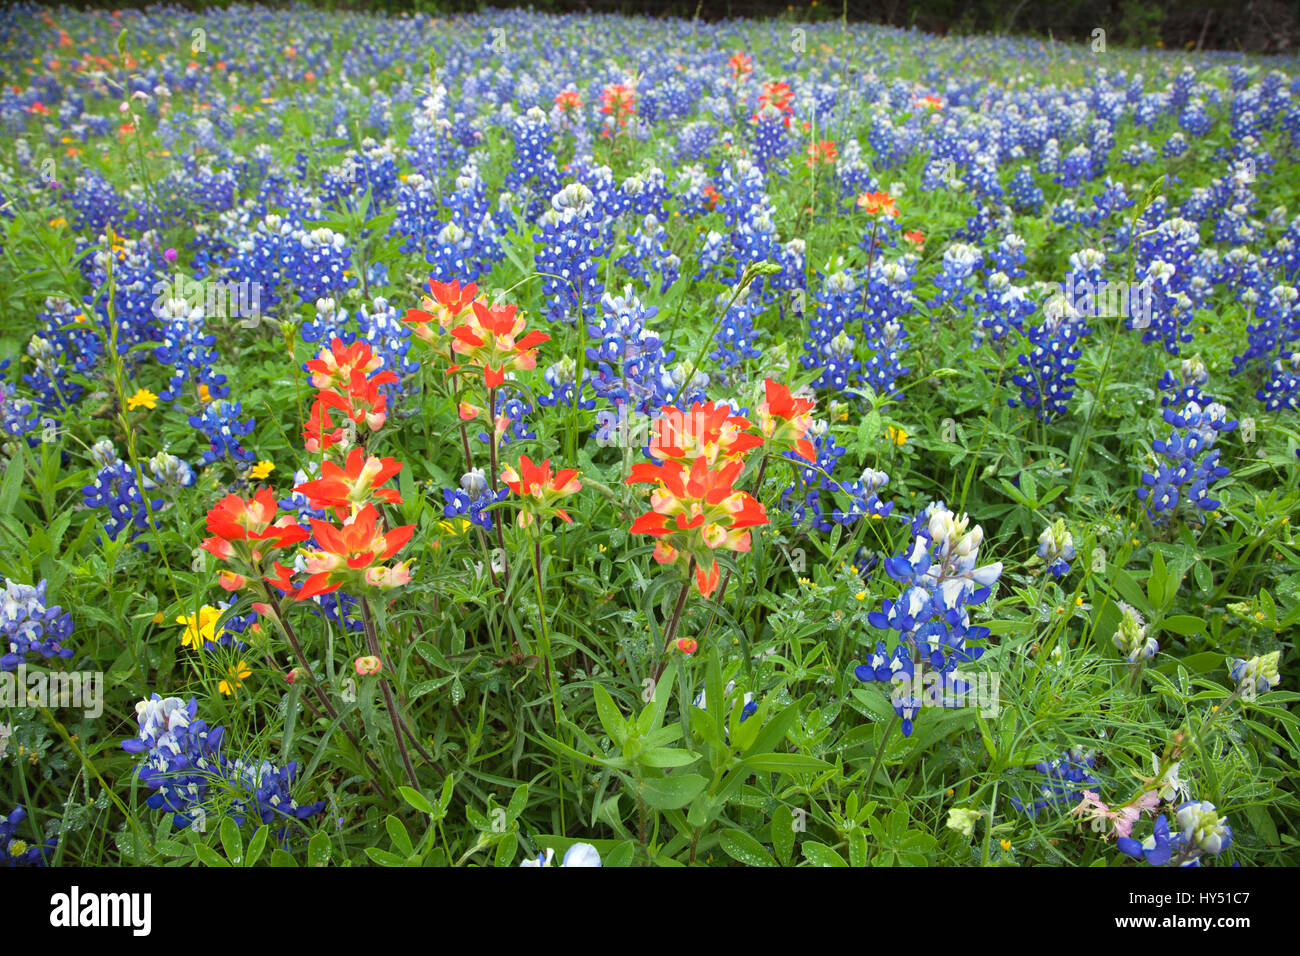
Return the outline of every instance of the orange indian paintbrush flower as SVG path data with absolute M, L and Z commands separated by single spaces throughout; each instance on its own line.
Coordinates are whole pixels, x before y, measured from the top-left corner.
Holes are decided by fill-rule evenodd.
M 812 421 L 811 412 L 815 405 L 815 400 L 793 397 L 787 387 L 771 379 L 764 379 L 765 396 L 755 409 L 760 434 L 772 447 L 771 452 L 791 450 L 810 462 L 816 462 L 816 453 L 813 445 L 805 436 Z
M 430 278 L 429 283 L 432 296 L 423 298 L 419 309 L 409 309 L 403 321 L 415 325 L 413 333 L 418 340 L 431 345 L 435 344 L 438 336 L 433 327 L 434 323 L 444 332 L 466 316 L 478 294 L 478 286 L 473 282 L 462 287 L 458 279 L 445 284 Z
M 870 215 L 885 215 L 896 218 L 900 215 L 895 198 L 886 192 L 879 191 L 864 193 L 857 198 L 857 205 Z
M 734 413 L 729 406 L 708 402 L 693 404 L 687 412 L 672 406 L 664 406 L 654 424 L 654 431 L 649 446 L 650 456 L 661 461 L 674 460 L 687 465 L 699 458 L 704 458 L 710 466 L 720 459 L 726 460 L 739 458 L 762 443 L 762 438 L 749 433 L 751 423 L 745 418 Z
M 318 519 L 311 519 L 312 534 L 319 546 L 314 549 L 304 549 L 305 567 L 308 577 L 300 588 L 293 590 L 288 569 L 277 564 L 278 579 L 271 583 L 291 593 L 299 601 L 337 590 L 345 584 L 352 588 L 370 587 L 385 591 L 410 581 L 409 561 L 390 566 L 380 564 L 396 555 L 409 541 L 415 526 L 411 524 L 384 531 L 378 512 L 372 505 L 367 505 L 339 527 Z
M 396 489 L 378 487 L 402 470 L 403 464 L 390 457 L 365 456 L 359 447 L 351 450 L 342 468 L 330 461 L 321 462 L 321 478 L 301 483 L 294 489 L 306 496 L 314 508 L 333 508 L 338 518 L 343 520 L 371 501 L 381 501 L 392 504 L 402 504 L 402 499 Z
M 743 461 L 736 459 L 711 468 L 707 458 L 700 456 L 688 467 L 677 460 L 669 460 L 658 466 L 647 462 L 637 463 L 626 480 L 628 484 L 648 483 L 654 485 L 651 494 L 651 510 L 635 519 L 630 529 L 631 533 L 651 535 L 657 539 L 653 558 L 660 563 L 687 563 L 694 557 L 696 566 L 696 588 L 706 598 L 716 589 L 719 578 L 718 565 L 712 553 L 718 549 L 747 553 L 751 544 L 749 528 L 769 523 L 763 505 L 749 494 L 735 489 L 734 484 L 744 467 Z
M 552 514 L 571 524 L 572 520 L 564 509 L 554 507 L 559 499 L 576 493 L 582 486 L 578 478 L 579 472 L 575 469 L 565 469 L 552 476 L 549 458 L 535 465 L 526 455 L 521 455 L 518 467 L 507 465 L 501 475 L 501 479 L 513 493 L 521 499 L 521 508 L 517 521 L 519 528 L 531 527 L 539 517 L 547 517 Z
M 491 307 L 475 300 L 467 322 L 451 329 L 452 351 L 466 364 L 477 366 L 483 370 L 484 382 L 488 388 L 496 388 L 504 384 L 506 371 L 532 369 L 536 366 L 537 347 L 550 339 L 549 334 L 536 330 L 525 333 L 527 324 L 514 305 Z M 448 367 L 448 373 L 458 372 L 464 366 L 458 364 Z
M 228 591 L 240 590 L 248 585 L 249 577 L 262 577 L 266 562 L 278 551 L 305 540 L 309 534 L 297 524 L 293 514 L 277 515 L 278 505 L 270 489 L 263 488 L 247 501 L 234 494 L 228 494 L 208 511 L 206 524 L 211 536 L 203 541 L 201 548 L 232 567 L 223 570 L 218 582 Z

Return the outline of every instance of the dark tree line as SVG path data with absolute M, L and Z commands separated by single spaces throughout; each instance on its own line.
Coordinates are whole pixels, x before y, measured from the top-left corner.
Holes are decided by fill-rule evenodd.
M 524 7 L 547 12 L 601 12 L 718 20 L 735 18 L 784 16 L 803 21 L 848 20 L 854 22 L 871 22 L 941 34 L 997 33 L 1042 36 L 1071 41 L 1086 41 L 1096 28 L 1106 29 L 1107 41 L 1136 46 L 1293 54 L 1300 46 L 1300 0 L 870 0 L 664 0 L 531 0 L 527 2 L 460 0 L 308 0 L 306 6 L 392 12 L 419 10 L 430 13 L 466 12 L 491 7 Z M 119 8 L 146 4 L 106 0 L 72 5 Z M 173 5 L 196 9 L 227 4 L 183 0 Z M 288 6 L 284 3 L 262 1 L 269 6 Z

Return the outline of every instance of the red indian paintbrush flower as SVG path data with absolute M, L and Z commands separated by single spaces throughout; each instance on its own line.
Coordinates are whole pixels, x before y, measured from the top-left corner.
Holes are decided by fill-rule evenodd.
M 481 368 L 487 388 L 496 388 L 504 384 L 506 370 L 531 370 L 536 365 L 537 347 L 550 339 L 549 334 L 535 330 L 524 334 L 527 324 L 514 305 L 490 307 L 476 300 L 466 323 L 451 329 L 453 351 L 465 363 Z M 448 367 L 448 373 L 459 372 L 463 366 L 459 364 Z
M 289 570 L 277 564 L 280 579 L 273 581 L 281 590 L 290 591 L 298 601 L 337 590 L 345 584 L 352 588 L 370 587 L 386 591 L 410 581 L 409 561 L 390 566 L 380 564 L 396 555 L 409 541 L 415 526 L 405 525 L 385 532 L 377 510 L 371 505 L 367 505 L 339 527 L 318 519 L 311 519 L 312 534 L 318 544 L 317 548 L 303 550 L 308 577 L 301 587 L 293 592 Z
M 654 424 L 654 432 L 649 445 L 650 456 L 660 461 L 673 460 L 688 465 L 702 456 L 711 466 L 721 459 L 733 459 L 745 454 L 762 443 L 762 438 L 748 433 L 751 423 L 743 417 L 735 414 L 729 406 L 708 402 L 693 404 L 689 410 L 684 412 L 674 406 L 664 406 Z
M 352 448 L 342 468 L 328 460 L 321 464 L 322 477 L 296 485 L 295 490 L 305 495 L 314 508 L 332 508 L 341 521 L 371 501 L 381 501 L 392 504 L 401 504 L 402 500 L 397 490 L 378 487 L 402 470 L 403 464 L 390 457 L 365 456 L 361 448 Z
M 886 215 L 897 218 L 899 213 L 895 198 L 885 191 L 863 193 L 857 198 L 857 205 L 870 215 Z
M 572 89 L 566 89 L 557 94 L 554 100 L 555 104 L 563 111 L 575 110 L 584 105 L 578 92 Z
M 835 142 L 828 140 L 823 140 L 809 145 L 805 162 L 806 166 L 810 169 L 820 164 L 833 165 L 839 156 Z
M 792 102 L 795 95 L 789 85 L 783 82 L 769 82 L 763 84 L 762 89 L 758 97 L 758 107 L 751 118 L 754 123 L 758 120 L 765 107 L 771 107 L 783 115 L 784 124 L 788 129 L 793 116 Z
M 318 389 L 345 390 L 353 384 L 355 372 L 360 372 L 363 379 L 379 385 L 397 381 L 397 375 L 390 371 L 381 372 L 373 378 L 368 379 L 369 374 L 375 372 L 383 365 L 383 357 L 374 354 L 367 342 L 357 342 L 350 346 L 346 345 L 338 338 L 333 338 L 328 349 L 322 349 L 315 358 L 306 363 L 307 370 L 311 372 L 311 384 Z
M 713 469 L 702 455 L 688 467 L 678 461 L 670 460 L 659 466 L 643 462 L 634 466 L 626 482 L 630 484 L 649 483 L 655 486 L 651 493 L 651 510 L 635 519 L 629 531 L 634 534 L 649 534 L 657 539 L 653 558 L 660 563 L 688 563 L 693 556 L 696 566 L 696 586 L 701 596 L 708 597 L 718 587 L 719 571 L 713 552 L 720 548 L 740 552 L 749 552 L 751 544 L 749 528 L 769 523 L 763 504 L 748 494 L 733 487 L 743 468 L 743 461 L 735 459 Z
M 611 116 L 616 122 L 619 128 L 626 126 L 627 117 L 637 112 L 635 89 L 623 84 L 619 83 L 606 86 L 602 92 L 602 104 L 599 109 L 600 113 Z M 607 128 L 601 135 L 609 136 L 610 132 Z
M 382 373 L 369 377 L 359 370 L 354 370 L 349 385 L 343 389 L 321 389 L 317 400 L 326 407 L 339 410 L 343 416 L 359 426 L 363 425 L 371 431 L 376 431 L 382 427 L 387 418 L 387 395 L 379 390 L 379 385 L 398 380 L 392 373 Z
M 755 408 L 759 432 L 771 446 L 770 452 L 793 451 L 808 461 L 816 462 L 816 453 L 813 445 L 805 436 L 812 420 L 810 413 L 815 405 L 815 400 L 793 397 L 787 387 L 771 379 L 764 379 L 765 397 Z
M 737 52 L 728 59 L 728 64 L 732 72 L 733 80 L 739 80 L 753 72 L 752 57 L 742 52 Z
M 403 321 L 415 325 L 413 332 L 417 339 L 431 345 L 436 343 L 438 336 L 433 327 L 434 322 L 444 332 L 466 316 L 478 294 L 478 286 L 473 282 L 462 287 L 458 280 L 444 283 L 430 279 L 429 284 L 432 296 L 421 299 L 420 309 L 409 309 Z
M 336 426 L 326 404 L 318 396 L 310 411 L 302 432 L 305 449 L 312 454 L 319 454 L 344 441 L 346 433 L 344 428 Z
M 569 524 L 572 520 L 565 510 L 555 507 L 559 499 L 576 493 L 582 487 L 576 469 L 565 469 L 552 476 L 549 458 L 535 465 L 526 455 L 521 455 L 518 467 L 507 465 L 500 478 L 513 493 L 521 499 L 521 508 L 517 521 L 519 528 L 531 527 L 538 518 L 556 515 Z
M 228 591 L 240 590 L 247 585 L 249 576 L 258 577 L 263 574 L 265 561 L 280 550 L 305 540 L 309 535 L 297 523 L 292 513 L 277 516 L 278 505 L 270 489 L 263 488 L 247 501 L 234 494 L 228 494 L 208 511 L 206 525 L 211 536 L 203 541 L 201 548 L 233 567 L 222 571 L 219 584 Z

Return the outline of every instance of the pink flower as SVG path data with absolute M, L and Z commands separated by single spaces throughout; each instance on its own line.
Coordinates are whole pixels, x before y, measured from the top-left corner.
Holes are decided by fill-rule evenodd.
M 354 665 L 356 673 L 360 676 L 369 676 L 377 674 L 382 671 L 382 662 L 377 656 L 363 656 L 356 659 Z

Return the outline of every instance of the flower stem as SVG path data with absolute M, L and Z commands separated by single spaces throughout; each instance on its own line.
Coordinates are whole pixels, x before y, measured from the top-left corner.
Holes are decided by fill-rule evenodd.
M 666 630 L 665 644 L 654 674 L 653 679 L 656 684 L 667 664 L 667 655 L 671 650 L 691 585 L 696 566 L 696 559 L 692 556 L 689 562 L 685 580 L 679 593 L 672 617 Z
M 389 682 L 390 674 L 386 674 L 380 679 L 380 684 L 397 742 L 402 761 L 413 789 L 419 791 L 419 784 L 406 745 L 406 732 L 396 707 Z M 382 659 L 380 648 L 367 599 L 363 596 L 360 601 L 363 624 L 368 646 L 371 654 Z

